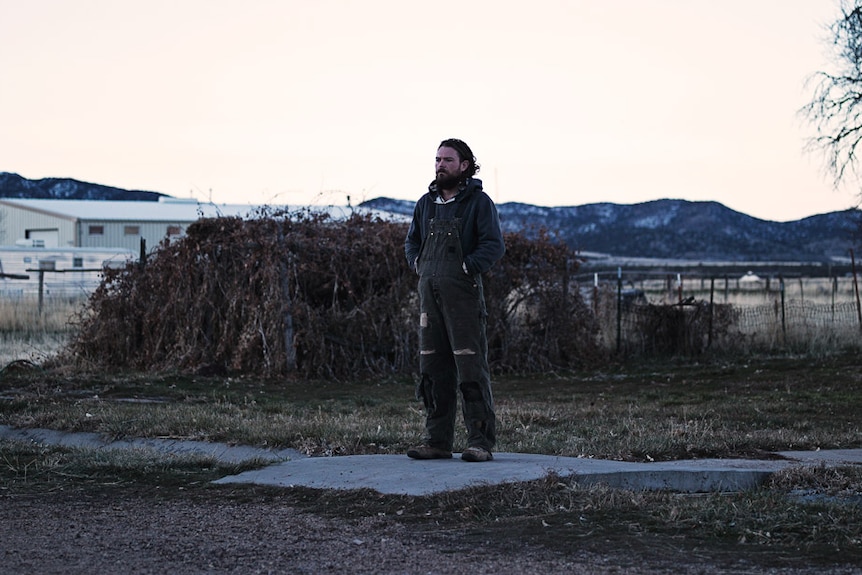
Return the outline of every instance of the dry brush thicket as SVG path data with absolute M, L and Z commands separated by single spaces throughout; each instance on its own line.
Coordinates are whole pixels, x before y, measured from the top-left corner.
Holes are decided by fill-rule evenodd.
M 703 301 L 693 301 L 684 304 L 670 305 L 650 305 L 636 306 L 631 311 L 629 321 L 634 325 L 631 331 L 636 337 L 629 337 L 629 347 L 634 346 L 634 352 L 664 355 L 679 353 L 690 355 L 702 353 L 712 346 L 714 340 L 725 340 L 733 332 L 732 328 L 737 324 L 738 310 L 728 304 L 711 304 Z
M 90 299 L 64 356 L 80 367 L 206 373 L 239 373 L 252 375 L 347 378 L 407 373 L 417 368 L 417 275 L 407 266 L 402 249 L 407 226 L 356 213 L 345 220 L 334 220 L 319 212 L 266 212 L 247 219 L 226 217 L 202 219 L 190 226 L 182 239 L 162 243 L 144 264 L 133 264 L 122 270 L 109 271 Z M 490 359 L 493 370 L 526 372 L 575 367 L 601 359 L 595 320 L 576 290 L 569 287 L 567 279 L 577 264 L 573 252 L 545 232 L 506 235 L 507 254 L 485 278 Z

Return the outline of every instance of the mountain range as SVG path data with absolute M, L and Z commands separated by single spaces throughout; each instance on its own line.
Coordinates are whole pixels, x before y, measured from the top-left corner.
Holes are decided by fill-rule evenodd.
M 543 207 L 520 203 L 504 203 L 497 205 L 504 231 L 515 231 L 542 227 L 555 234 L 573 248 L 590 259 L 635 258 L 713 262 L 752 262 L 756 261 L 811 262 L 847 261 L 850 251 L 862 238 L 860 211 L 855 209 L 821 214 L 790 222 L 779 222 L 759 219 L 733 210 L 717 202 L 664 199 L 644 203 L 630 204 L 597 203 L 563 207 Z M 378 198 L 364 202 L 360 205 L 402 215 L 411 215 L 415 201 Z
M 128 190 L 104 185 L 84 182 L 69 178 L 46 178 L 35 180 L 31 180 L 14 173 L 0 172 L 0 198 L 66 199 L 87 200 L 134 201 L 156 201 L 165 194 L 149 191 Z
M 733 210 L 717 202 L 663 199 L 634 204 L 595 203 L 575 206 L 545 207 L 513 202 L 498 204 L 502 225 L 506 231 L 534 230 L 543 227 L 589 259 L 611 262 L 615 258 L 708 262 L 846 262 L 851 251 L 862 241 L 862 219 L 857 209 L 825 213 L 790 222 L 779 222 L 755 218 Z M 24 198 L 156 201 L 165 194 L 150 191 L 128 190 L 66 178 L 27 179 L 13 173 L 0 172 L 0 198 Z M 363 202 L 360 206 L 401 215 L 411 216 L 415 202 L 381 197 Z

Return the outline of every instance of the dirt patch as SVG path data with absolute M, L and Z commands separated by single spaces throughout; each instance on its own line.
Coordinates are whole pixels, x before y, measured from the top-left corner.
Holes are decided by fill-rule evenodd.
M 89 573 L 98 572 L 151 573 L 433 573 L 437 574 L 528 573 L 724 573 L 731 572 L 832 573 L 862 573 L 850 566 L 803 564 L 791 551 L 762 553 L 729 545 L 725 548 L 700 548 L 673 538 L 644 537 L 634 533 L 584 533 L 534 521 L 514 521 L 485 526 L 468 523 L 443 524 L 432 518 L 398 516 L 398 512 L 351 518 L 312 509 L 328 502 L 328 497 L 317 498 L 313 490 L 237 489 L 217 488 L 196 490 L 128 489 L 112 489 L 0 495 L 0 573 Z

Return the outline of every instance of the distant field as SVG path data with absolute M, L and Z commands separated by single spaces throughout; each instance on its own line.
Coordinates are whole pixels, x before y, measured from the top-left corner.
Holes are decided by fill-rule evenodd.
M 80 312 L 85 301 L 84 297 L 47 297 L 43 299 L 41 313 L 38 295 L 0 296 L 0 368 L 12 361 L 24 359 L 37 362 L 59 351 L 68 337 L 73 331 L 76 314 Z
M 626 283 L 625 287 L 643 290 L 650 303 L 672 303 L 677 300 L 693 297 L 697 300 L 710 301 L 711 294 L 715 303 L 726 303 L 743 306 L 770 303 L 781 298 L 782 283 L 777 279 L 742 280 L 738 278 L 725 279 L 720 277 L 713 281 L 707 278 L 682 278 L 680 283 L 675 275 L 669 282 L 666 278 L 644 280 Z M 798 301 L 816 304 L 826 304 L 855 301 L 855 292 L 853 278 L 786 278 L 783 283 L 785 301 Z

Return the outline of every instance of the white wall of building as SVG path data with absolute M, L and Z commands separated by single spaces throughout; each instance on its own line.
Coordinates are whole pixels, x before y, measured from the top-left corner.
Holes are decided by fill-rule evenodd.
M 5 203 L 0 203 L 0 245 L 15 245 L 16 241 L 30 238 L 31 234 L 38 239 L 55 238 L 55 245 L 48 247 L 75 247 L 76 222 L 74 218 L 28 209 Z
M 146 241 L 147 250 L 154 248 L 167 236 L 176 237 L 183 235 L 190 222 L 144 222 L 131 220 L 125 221 L 83 220 L 78 223 L 78 246 L 91 248 L 110 247 L 116 247 L 134 250 L 139 250 L 141 238 Z

